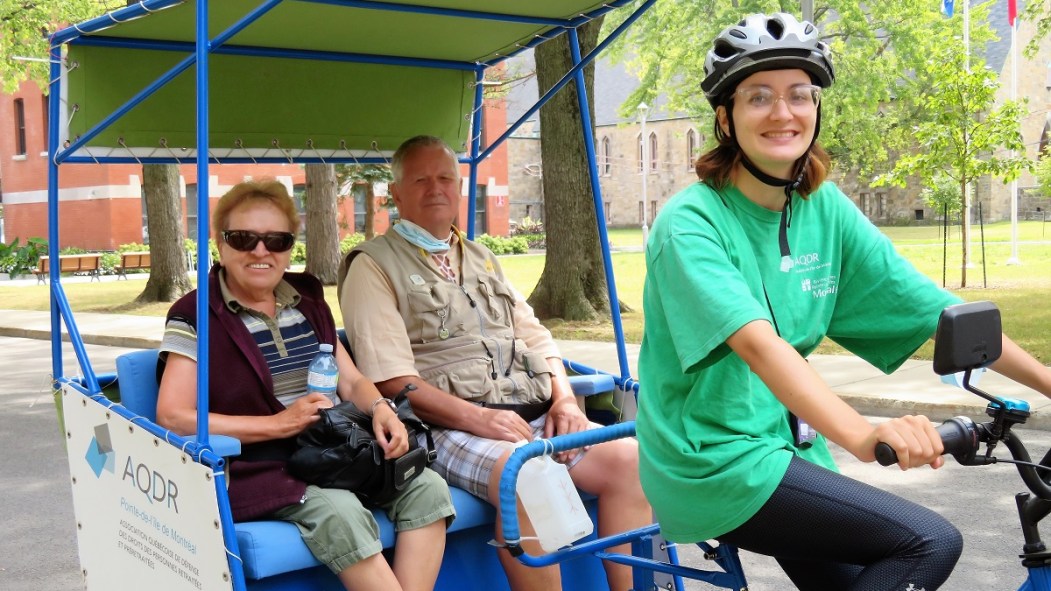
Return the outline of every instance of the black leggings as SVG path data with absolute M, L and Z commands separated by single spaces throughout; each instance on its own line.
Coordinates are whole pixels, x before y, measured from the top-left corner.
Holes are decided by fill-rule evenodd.
M 799 590 L 904 591 L 908 589 L 934 591 L 948 578 L 962 551 L 962 536 L 953 525 L 933 511 L 887 492 L 838 474 L 798 458 L 793 458 L 786 475 L 768 502 L 747 523 L 717 539 L 749 551 L 774 557 Z

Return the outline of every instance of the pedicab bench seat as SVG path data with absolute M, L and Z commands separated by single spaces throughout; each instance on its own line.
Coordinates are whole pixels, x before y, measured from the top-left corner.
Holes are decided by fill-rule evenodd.
M 253 521 L 234 524 L 245 576 L 251 589 L 314 590 L 342 589 L 337 580 L 311 553 L 303 542 L 295 525 L 281 521 Z M 507 589 L 506 582 L 494 550 L 487 543 L 494 535 L 495 509 L 487 503 L 454 486 L 450 491 L 458 515 L 449 529 L 445 556 L 437 585 L 438 589 L 474 590 Z M 155 422 L 158 385 L 156 370 L 158 350 L 142 350 L 122 355 L 116 359 L 118 385 L 122 404 L 130 411 Z M 591 556 L 562 563 L 563 581 L 567 589 L 585 589 L 604 588 L 605 578 L 599 561 Z M 585 394 L 612 390 L 613 382 L 609 375 L 571 376 L 575 394 Z M 233 438 L 213 434 L 209 439 L 214 451 L 221 456 L 237 456 L 240 452 L 240 442 Z M 380 540 L 384 548 L 393 548 L 395 540 L 394 526 L 381 510 L 373 510 L 380 532 Z M 595 499 L 585 497 L 594 520 Z

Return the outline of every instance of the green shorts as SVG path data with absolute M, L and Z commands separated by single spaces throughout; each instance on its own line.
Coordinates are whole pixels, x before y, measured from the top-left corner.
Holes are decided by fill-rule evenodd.
M 297 526 L 306 545 L 315 557 L 337 574 L 361 560 L 382 551 L 379 528 L 370 510 L 350 491 L 339 489 L 328 489 L 310 485 L 307 489 L 304 501 L 281 509 L 273 513 L 276 519 L 292 522 Z M 389 503 L 382 506 L 398 532 L 423 527 L 444 518 L 450 524 L 455 514 L 447 483 L 431 469 L 425 469 L 401 494 Z

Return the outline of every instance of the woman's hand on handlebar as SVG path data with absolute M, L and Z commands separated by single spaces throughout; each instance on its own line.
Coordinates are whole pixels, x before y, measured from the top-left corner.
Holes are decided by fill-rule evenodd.
M 902 470 L 928 465 L 936 469 L 944 464 L 942 440 L 935 427 L 926 417 L 918 415 L 910 415 L 881 423 L 875 427 L 870 435 L 871 440 L 866 442 L 863 449 L 872 451 L 878 443 L 886 443 L 897 453 L 897 463 Z M 873 456 L 859 457 L 862 461 L 873 461 Z

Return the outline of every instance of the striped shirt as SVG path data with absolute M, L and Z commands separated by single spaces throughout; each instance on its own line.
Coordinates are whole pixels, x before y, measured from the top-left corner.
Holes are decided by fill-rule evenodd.
M 233 296 L 226 285 L 225 272 L 221 270 L 219 274 L 219 283 L 222 296 L 226 306 L 241 319 L 261 351 L 272 376 L 275 397 L 286 407 L 305 394 L 308 369 L 309 365 L 320 348 L 316 334 L 304 315 L 296 309 L 301 297 L 293 287 L 283 280 L 273 289 L 277 300 L 275 317 L 242 305 Z M 160 349 L 162 354 L 176 353 L 196 361 L 197 334 L 196 329 L 183 319 L 173 318 L 167 322 Z M 341 402 L 335 396 L 332 403 Z

